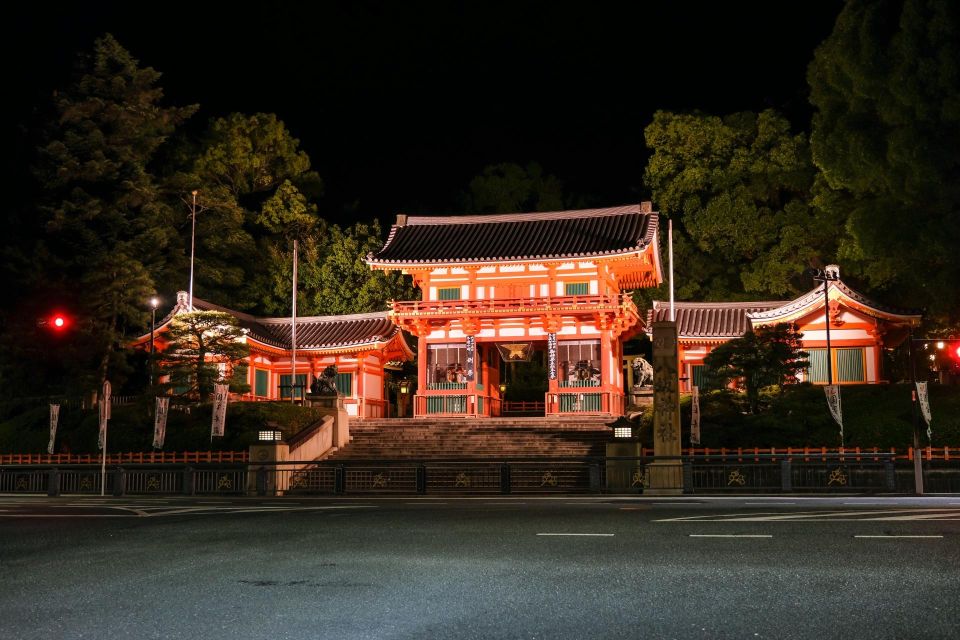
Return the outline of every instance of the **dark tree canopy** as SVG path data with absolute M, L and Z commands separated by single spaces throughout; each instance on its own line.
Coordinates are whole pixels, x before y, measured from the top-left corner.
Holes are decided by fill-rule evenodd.
M 840 258 L 873 287 L 887 292 L 887 297 L 901 305 L 926 306 L 940 324 L 960 323 L 960 217 L 960 51 L 960 5 L 938 0 L 851 0 L 845 5 L 829 38 L 817 50 L 807 73 L 815 112 L 811 141 L 814 162 L 821 173 L 816 202 L 828 215 L 846 222 L 849 233 L 841 248 Z
M 155 283 L 167 275 L 171 259 L 181 250 L 170 210 L 161 198 L 149 164 L 175 127 L 193 113 L 194 108 L 161 107 L 163 92 L 157 84 L 161 74 L 150 68 L 140 68 L 136 60 L 109 34 L 95 42 L 92 54 L 82 57 L 75 81 L 54 98 L 55 120 L 49 123 L 38 151 L 35 174 L 44 194 L 39 209 L 47 230 L 36 252 L 37 274 L 60 285 L 64 293 L 83 291 L 76 303 L 86 329 L 100 345 L 100 379 L 106 378 L 110 355 L 127 328 L 142 326 L 147 317 L 145 302 L 155 290 Z
M 168 331 L 169 345 L 159 357 L 162 363 L 162 371 L 170 377 L 167 387 L 185 389 L 184 394 L 204 400 L 210 396 L 214 383 L 229 382 L 233 392 L 249 391 L 244 370 L 241 366 L 249 355 L 249 348 L 244 339 L 245 333 L 238 325 L 236 319 L 228 313 L 213 311 L 196 311 L 179 314 L 171 321 Z M 227 377 L 219 368 L 223 364 Z
M 647 144 L 652 151 L 644 176 L 659 210 L 674 220 L 677 291 L 681 299 L 708 300 L 755 299 L 759 297 L 783 297 L 808 289 L 808 283 L 797 278 L 804 268 L 832 257 L 836 228 L 818 214 L 809 201 L 814 172 L 805 135 L 792 133 L 785 117 L 769 109 L 759 114 L 739 113 L 722 117 L 700 114 L 657 113 L 645 132 Z

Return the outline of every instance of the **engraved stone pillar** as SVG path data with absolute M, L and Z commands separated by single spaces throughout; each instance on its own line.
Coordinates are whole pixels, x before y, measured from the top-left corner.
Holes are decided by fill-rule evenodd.
M 654 434 L 654 454 L 656 459 L 649 467 L 649 488 L 644 492 L 650 494 L 682 494 L 683 488 L 679 408 L 679 387 L 677 339 L 676 322 L 655 322 L 653 326 L 654 418 L 653 424 Z

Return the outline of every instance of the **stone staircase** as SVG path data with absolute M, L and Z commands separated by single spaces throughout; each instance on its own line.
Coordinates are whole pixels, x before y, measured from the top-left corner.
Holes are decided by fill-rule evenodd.
M 445 459 L 568 458 L 599 457 L 605 455 L 605 445 L 613 434 L 606 424 L 613 418 L 590 416 L 586 417 L 447 419 L 442 418 L 378 419 L 352 420 L 350 426 L 351 442 L 325 460 L 432 460 Z

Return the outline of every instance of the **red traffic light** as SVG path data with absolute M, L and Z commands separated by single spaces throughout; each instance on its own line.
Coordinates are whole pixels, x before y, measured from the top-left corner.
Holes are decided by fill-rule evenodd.
M 52 324 L 59 329 L 65 327 L 66 321 L 63 316 L 56 316 L 53 320 Z

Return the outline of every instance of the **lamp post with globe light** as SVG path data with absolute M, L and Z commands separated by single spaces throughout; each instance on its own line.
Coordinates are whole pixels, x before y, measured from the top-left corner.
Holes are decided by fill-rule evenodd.
M 149 371 L 149 384 L 152 388 L 154 381 L 154 370 L 155 348 L 154 340 L 156 311 L 160 300 L 155 296 L 150 299 L 151 309 L 151 323 L 150 346 Z

